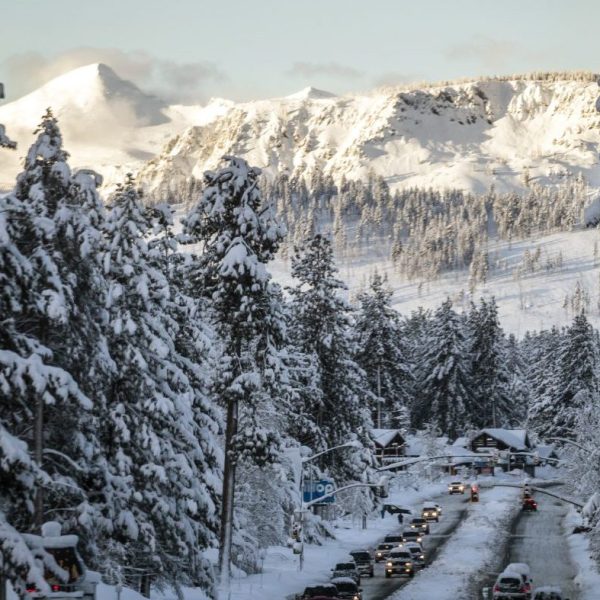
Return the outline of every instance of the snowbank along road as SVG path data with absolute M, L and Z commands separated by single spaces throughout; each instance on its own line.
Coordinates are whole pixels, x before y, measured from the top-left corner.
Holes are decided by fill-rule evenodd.
M 435 499 L 442 505 L 443 513 L 439 523 L 430 523 L 431 534 L 424 536 L 424 548 L 427 559 L 427 569 L 435 558 L 437 552 L 451 535 L 466 515 L 467 509 L 467 494 L 463 495 L 445 495 Z M 410 579 L 405 577 L 395 576 L 389 579 L 385 578 L 384 567 L 385 563 L 378 563 L 375 567 L 375 578 L 362 578 L 361 585 L 363 592 L 363 600 L 383 600 L 407 583 Z M 403 528 L 399 526 L 397 530 L 389 533 L 400 532 Z

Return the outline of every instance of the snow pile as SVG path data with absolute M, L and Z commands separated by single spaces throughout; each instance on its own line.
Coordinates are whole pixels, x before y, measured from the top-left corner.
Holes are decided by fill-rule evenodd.
M 587 535 L 583 534 L 568 534 L 567 540 L 573 563 L 579 573 L 575 578 L 575 582 L 579 587 L 579 600 L 597 600 L 600 593 L 600 573 L 598 572 L 597 565 L 591 557 L 589 545 L 590 541 Z M 564 524 L 568 532 L 572 531 L 574 527 L 581 524 L 581 517 L 573 507 L 567 515 Z
M 488 567 L 496 557 L 497 550 L 507 533 L 507 526 L 519 509 L 519 504 L 517 500 L 518 490 L 510 488 L 493 488 L 482 493 L 480 502 L 471 506 L 469 516 L 458 528 L 431 566 L 418 573 L 412 581 L 390 598 L 398 600 L 453 600 L 457 598 L 476 597 L 468 592 L 476 583 L 474 578 Z

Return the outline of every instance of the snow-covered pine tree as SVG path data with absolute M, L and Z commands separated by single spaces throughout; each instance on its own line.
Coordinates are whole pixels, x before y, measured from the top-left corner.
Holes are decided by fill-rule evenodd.
M 575 317 L 571 325 L 565 331 L 562 346 L 560 350 L 558 392 L 552 421 L 545 433 L 551 436 L 573 438 L 577 436 L 576 425 L 579 414 L 586 408 L 598 391 L 598 348 L 595 333 L 583 311 Z
M 418 420 L 414 425 L 419 428 L 429 423 L 453 439 L 472 427 L 471 417 L 469 409 L 473 402 L 474 394 L 470 359 L 464 321 L 453 309 L 451 300 L 447 299 L 436 311 L 429 329 L 429 336 L 422 360 L 419 404 Z
M 478 307 L 473 304 L 467 319 L 469 352 L 472 362 L 471 368 L 474 397 L 466 407 L 470 415 L 472 425 L 477 428 L 492 427 L 503 427 L 514 425 L 519 408 L 513 405 L 514 401 L 512 396 L 513 376 L 509 368 L 506 339 L 499 323 L 497 306 L 494 297 L 489 302 L 482 298 Z
M 287 428 L 289 376 L 287 366 L 281 352 L 286 343 L 285 319 L 279 289 L 272 282 L 265 265 L 274 258 L 286 230 L 277 220 L 270 204 L 264 204 L 258 187 L 259 170 L 248 166 L 244 160 L 234 157 L 225 157 L 225 166 L 218 171 L 205 173 L 205 188 L 201 199 L 184 222 L 184 231 L 190 240 L 202 245 L 203 252 L 198 261 L 199 268 L 188 277 L 196 297 L 203 295 L 210 299 L 214 325 L 222 344 L 222 356 L 216 380 L 215 393 L 226 410 L 225 463 L 220 541 L 220 572 L 223 583 L 228 581 L 233 537 L 236 472 L 240 465 L 278 465 L 280 451 L 285 442 L 281 437 Z
M 150 573 L 156 581 L 177 585 L 194 583 L 210 591 L 214 582 L 210 566 L 203 556 L 203 550 L 215 540 L 215 469 L 212 445 L 215 427 L 212 410 L 204 408 L 203 390 L 193 387 L 203 375 L 195 372 L 197 356 L 203 347 L 187 348 L 185 357 L 178 353 L 177 344 L 181 331 L 173 313 L 172 295 L 166 276 L 152 264 L 154 259 L 145 238 L 151 228 L 132 179 L 129 175 L 126 182 L 117 188 L 106 223 L 107 250 L 102 261 L 109 286 L 107 300 L 109 345 L 115 368 L 106 396 L 106 406 L 101 408 L 104 423 L 99 435 L 104 451 L 99 468 L 105 472 L 100 493 L 106 508 L 97 524 L 100 531 L 98 549 L 106 570 L 123 571 L 126 578 L 137 580 L 141 573 L 143 592 Z
M 372 427 L 370 408 L 374 400 L 369 388 L 364 372 L 355 361 L 357 350 L 356 336 L 351 315 L 351 308 L 341 295 L 346 289 L 345 285 L 338 279 L 330 240 L 319 234 L 307 241 L 302 249 L 296 248 L 292 261 L 292 275 L 298 282 L 296 287 L 290 289 L 292 317 L 292 339 L 297 348 L 306 355 L 315 357 L 320 375 L 322 402 L 313 418 L 327 447 L 336 446 L 357 438 L 368 448 L 371 444 L 369 433 Z M 329 469 L 339 485 L 348 480 L 366 480 L 370 460 L 369 453 L 354 450 L 343 453 L 329 453 L 322 458 L 321 467 Z M 320 450 L 315 446 L 320 440 L 315 439 L 310 445 L 313 451 Z
M 74 438 L 68 446 L 57 445 L 57 432 L 44 427 L 44 410 L 80 414 L 90 408 L 91 403 L 82 393 L 70 374 L 56 364 L 56 357 L 46 343 L 54 341 L 50 332 L 60 330 L 68 318 L 69 281 L 63 279 L 54 250 L 55 223 L 47 211 L 44 200 L 49 191 L 42 174 L 56 157 L 49 139 L 42 133 L 30 151 L 19 182 L 38 173 L 39 179 L 33 189 L 18 185 L 16 191 L 0 199 L 0 407 L 0 545 L 3 550 L 0 575 L 9 578 L 18 592 L 22 593 L 27 584 L 34 584 L 41 590 L 47 589 L 41 572 L 19 532 L 34 530 L 43 517 L 42 488 L 63 497 L 66 483 L 80 502 L 81 490 L 72 480 L 74 460 L 66 453 L 85 438 L 73 430 L 67 431 L 70 422 L 65 422 L 64 430 Z M 58 170 L 65 169 L 64 163 L 58 159 Z
M 559 360 L 562 343 L 562 333 L 554 326 L 551 330 L 544 330 L 535 335 L 526 335 L 522 343 L 523 352 L 527 359 L 526 363 L 528 366 L 525 372 L 530 391 L 530 404 L 528 410 L 527 423 L 529 428 L 536 432 L 542 439 L 550 435 L 553 421 L 555 416 L 560 374 Z
M 356 359 L 358 363 L 366 373 L 371 393 L 375 396 L 376 400 L 372 408 L 372 418 L 377 427 L 398 427 L 399 419 L 411 402 L 410 394 L 413 383 L 413 375 L 404 345 L 398 313 L 391 308 L 392 291 L 386 284 L 386 280 L 376 272 L 371 279 L 368 290 L 357 297 L 360 304 L 356 319 L 356 330 L 358 334 L 358 351 Z

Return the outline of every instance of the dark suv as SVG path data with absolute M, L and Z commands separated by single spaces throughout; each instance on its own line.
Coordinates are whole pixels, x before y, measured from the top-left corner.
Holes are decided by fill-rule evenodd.
M 369 551 L 363 550 L 358 550 L 350 553 L 353 559 L 356 564 L 358 570 L 361 575 L 366 575 L 370 577 L 374 577 L 374 561 Z
M 390 543 L 397 547 L 401 547 L 404 541 L 403 535 L 399 534 L 394 534 L 390 535 L 387 535 L 384 539 L 384 543 Z
M 302 595 L 297 598 L 300 600 L 310 600 L 324 598 L 338 599 L 338 591 L 336 586 L 331 583 L 323 583 L 325 584 L 314 585 L 306 587 Z

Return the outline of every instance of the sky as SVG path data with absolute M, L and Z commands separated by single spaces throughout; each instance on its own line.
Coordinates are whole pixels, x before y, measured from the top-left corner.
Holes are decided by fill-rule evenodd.
M 600 2 L 593 0 L 225 0 L 0 0 L 0 79 L 6 86 L 7 102 L 29 92 L 50 79 L 73 68 L 95 62 L 105 62 L 121 76 L 173 102 L 204 102 L 212 97 L 246 100 L 287 95 L 310 85 L 336 93 L 364 91 L 380 85 L 549 70 L 600 70 Z

